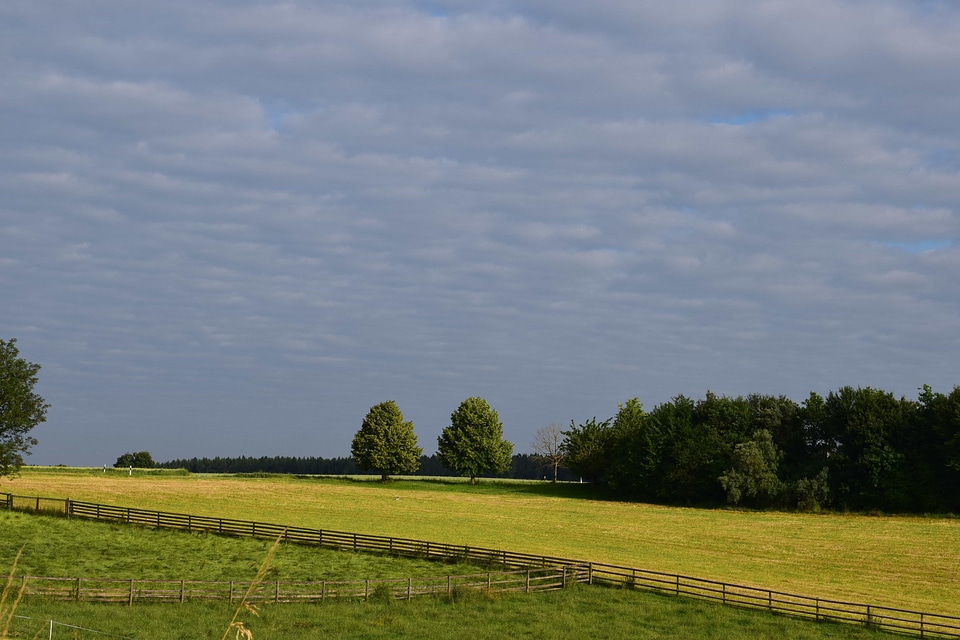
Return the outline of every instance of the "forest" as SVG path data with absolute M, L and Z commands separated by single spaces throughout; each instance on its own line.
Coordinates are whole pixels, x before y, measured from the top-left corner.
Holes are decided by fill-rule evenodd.
M 813 392 L 800 404 L 782 396 L 755 395 L 728 397 L 707 393 L 705 398 L 695 401 L 681 395 L 646 412 L 636 398 L 621 404 L 615 416 L 607 420 L 590 419 L 563 432 L 567 468 L 623 498 L 656 503 L 709 505 L 730 504 L 759 508 L 901 512 L 960 512 L 960 386 L 946 396 L 924 385 L 915 402 L 878 389 L 844 387 L 823 397 Z

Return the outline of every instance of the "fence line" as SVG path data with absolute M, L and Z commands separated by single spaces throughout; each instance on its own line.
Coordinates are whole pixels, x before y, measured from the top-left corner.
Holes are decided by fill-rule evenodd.
M 533 592 L 562 589 L 576 579 L 572 572 L 564 569 L 540 568 L 500 572 L 409 578 L 307 581 L 221 581 L 71 578 L 20 576 L 21 584 L 26 585 L 25 594 L 63 601 L 132 604 L 147 602 L 184 602 L 192 600 L 240 601 L 248 591 L 247 602 L 291 603 L 300 602 L 311 603 L 340 598 L 367 599 L 373 596 L 400 600 L 426 596 L 453 596 L 458 590 L 467 589 L 497 592 Z
M 882 630 L 928 638 L 960 638 L 960 617 L 807 596 L 674 574 L 586 561 L 400 538 L 294 527 L 248 521 L 154 511 L 59 499 L 0 494 L 7 508 L 98 520 L 121 521 L 159 528 L 170 528 L 230 535 L 269 538 L 342 550 L 386 553 L 401 556 L 495 564 L 507 568 L 560 570 L 564 584 L 574 581 L 650 590 L 661 593 L 712 600 L 726 605 L 763 610 L 813 620 L 856 624 Z M 125 581 L 128 601 L 131 593 L 130 581 Z M 409 591 L 413 595 L 412 579 L 406 579 Z M 326 588 L 321 587 L 321 599 L 327 598 Z M 368 596 L 369 585 L 380 581 L 365 581 Z M 186 589 L 187 581 L 181 581 L 181 590 Z

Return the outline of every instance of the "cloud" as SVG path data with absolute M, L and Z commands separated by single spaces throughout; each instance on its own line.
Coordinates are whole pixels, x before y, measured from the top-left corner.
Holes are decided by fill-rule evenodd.
M 777 2 L 597 3 L 499 2 L 471 8 L 461 3 L 222 3 L 215 0 L 140 6 L 101 0 L 91 4 L 9 2 L 0 7 L 0 135 L 0 286 L 6 299 L 4 329 L 43 370 L 41 382 L 53 408 L 34 461 L 102 464 L 126 450 L 150 449 L 156 458 L 196 455 L 343 454 L 368 406 L 393 397 L 416 426 L 427 449 L 463 397 L 483 394 L 501 413 L 509 438 L 522 443 L 542 424 L 610 415 L 629 396 L 653 405 L 677 394 L 780 392 L 796 398 L 846 384 L 871 384 L 909 395 L 924 382 L 944 391 L 957 384 L 947 356 L 957 350 L 960 141 L 955 133 L 958 11 L 952 4 L 859 3 L 820 0 L 797 7 Z

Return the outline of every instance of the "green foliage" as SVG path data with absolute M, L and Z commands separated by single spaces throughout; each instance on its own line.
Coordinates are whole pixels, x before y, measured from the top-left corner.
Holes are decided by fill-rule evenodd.
M 499 473 L 509 469 L 513 447 L 512 443 L 503 439 L 503 428 L 498 415 L 483 398 L 471 397 L 463 401 L 458 408 L 451 416 L 451 425 L 445 428 L 438 440 L 438 457 L 443 464 L 453 471 L 461 475 L 470 477 L 471 483 L 475 482 L 476 476 L 486 472 Z
M 565 437 L 562 443 L 561 448 L 566 458 L 568 468 L 575 474 L 593 483 L 605 482 L 611 449 L 610 444 L 613 435 L 610 426 L 611 420 L 599 422 L 595 417 L 577 426 L 572 420 L 569 430 L 562 432 Z
M 33 389 L 38 380 L 37 375 L 41 367 L 20 357 L 15 338 L 8 341 L 0 339 L 0 477 L 17 472 L 23 463 L 22 454 L 29 454 L 30 447 L 37 444 L 37 440 L 29 435 L 31 430 L 46 419 L 46 413 L 49 406 Z
M 726 492 L 728 502 L 734 505 L 744 503 L 751 504 L 755 502 L 760 506 L 775 499 L 782 486 L 777 476 L 777 468 L 783 456 L 774 443 L 772 434 L 766 428 L 755 432 L 751 440 L 735 445 L 733 457 L 734 461 L 733 467 L 720 476 L 719 481 Z
M 139 469 L 151 469 L 156 467 L 156 464 L 149 452 L 145 451 L 140 452 L 126 453 L 118 457 L 117 461 L 112 465 L 116 468 L 126 468 L 131 467 Z
M 800 511 L 817 512 L 830 504 L 830 492 L 828 480 L 828 467 L 823 467 L 818 474 L 810 478 L 800 478 L 796 483 L 794 489 L 796 506 Z
M 404 422 L 402 413 L 394 401 L 390 400 L 371 407 L 352 443 L 352 454 L 360 469 L 374 469 L 380 472 L 383 480 L 387 480 L 390 475 L 415 472 L 419 469 L 422 450 L 418 445 L 412 422 Z

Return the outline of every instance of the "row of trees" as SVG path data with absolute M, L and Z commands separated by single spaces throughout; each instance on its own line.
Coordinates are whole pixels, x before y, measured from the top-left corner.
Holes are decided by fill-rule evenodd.
M 470 477 L 471 483 L 475 483 L 477 476 L 487 473 L 503 473 L 510 468 L 513 444 L 503 439 L 502 424 L 497 413 L 483 398 L 471 397 L 463 401 L 451 417 L 451 425 L 443 429 L 438 439 L 438 459 L 446 467 L 459 475 Z M 422 450 L 418 445 L 412 422 L 404 421 L 400 410 L 394 401 L 390 400 L 371 407 L 352 443 L 351 452 L 360 469 L 378 471 L 384 481 L 391 475 L 415 473 L 419 469 Z
M 175 459 L 158 463 L 157 467 L 169 469 L 185 469 L 193 473 L 260 473 L 314 475 L 354 475 L 363 473 L 352 456 L 328 458 L 318 457 L 260 456 L 218 457 Z M 498 473 L 485 473 L 478 477 L 537 479 L 549 478 L 551 471 L 538 456 L 522 453 L 514 453 L 508 470 Z M 419 469 L 410 475 L 423 476 L 457 476 L 461 475 L 445 467 L 436 454 L 420 456 Z M 560 469 L 560 480 L 576 480 L 566 469 Z
M 844 387 L 823 397 L 814 392 L 800 405 L 783 396 L 754 395 L 731 398 L 708 393 L 701 401 L 678 396 L 647 413 L 636 398 L 619 405 L 617 415 L 605 421 L 591 419 L 564 431 L 561 449 L 570 470 L 627 498 L 666 503 L 705 504 L 731 503 L 757 507 L 902 511 L 960 511 L 960 386 L 945 396 L 924 385 L 915 402 L 878 389 Z

